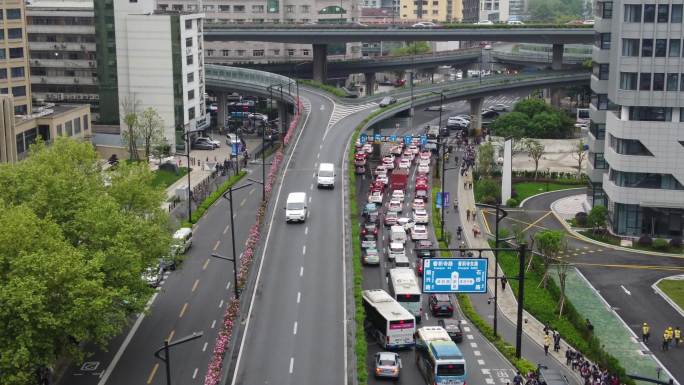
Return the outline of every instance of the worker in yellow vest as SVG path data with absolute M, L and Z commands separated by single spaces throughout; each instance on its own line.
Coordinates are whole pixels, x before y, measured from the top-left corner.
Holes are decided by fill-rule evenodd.
M 551 342 L 551 338 L 547 332 L 544 337 L 544 347 L 545 355 L 548 356 L 548 352 Z
M 667 330 L 668 329 L 666 329 L 663 334 L 663 337 L 661 350 L 666 351 L 669 349 L 669 334 Z
M 681 341 L 682 336 L 681 335 L 681 331 L 679 327 L 677 325 L 674 330 L 674 342 L 675 346 L 678 346 Z
M 648 343 L 648 340 L 650 336 L 650 326 L 645 322 L 644 321 L 642 328 L 642 340 L 644 343 Z

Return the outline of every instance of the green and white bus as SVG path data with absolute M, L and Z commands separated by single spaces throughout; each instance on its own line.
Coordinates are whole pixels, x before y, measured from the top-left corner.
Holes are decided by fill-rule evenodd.
M 455 343 L 451 339 L 446 330 L 440 327 L 433 326 L 418 328 L 416 340 L 416 363 L 419 370 L 429 385 L 465 385 L 466 381 L 466 362 L 461 352 Z

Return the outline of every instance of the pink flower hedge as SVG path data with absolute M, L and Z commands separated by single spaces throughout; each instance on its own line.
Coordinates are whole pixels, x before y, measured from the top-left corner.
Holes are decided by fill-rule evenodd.
M 255 251 L 259 242 L 261 233 L 261 226 L 265 218 L 266 207 L 278 175 L 279 170 L 284 158 L 284 154 L 281 147 L 274 155 L 265 183 L 266 201 L 261 203 L 256 215 L 256 221 L 250 228 L 238 266 L 237 283 L 239 289 L 244 289 Z M 204 385 L 217 385 L 220 379 L 220 375 L 226 350 L 230 344 L 234 323 L 239 314 L 240 308 L 240 301 L 233 297 L 229 302 L 215 344 L 204 381 Z M 288 145 L 299 122 L 303 105 L 298 98 L 294 118 L 290 124 L 283 140 L 285 145 Z

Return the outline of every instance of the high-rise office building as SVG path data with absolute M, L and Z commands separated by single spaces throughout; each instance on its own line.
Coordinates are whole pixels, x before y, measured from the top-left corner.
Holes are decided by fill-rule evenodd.
M 462 0 L 462 22 L 467 23 L 475 23 L 479 21 L 479 14 L 480 0 Z
M 593 73 L 591 77 L 592 100 L 590 111 L 591 123 L 589 137 L 588 173 L 590 180 L 588 199 L 591 205 L 604 205 L 608 208 L 610 228 L 616 234 L 634 236 L 645 234 L 666 237 L 682 236 L 684 225 L 684 120 L 684 75 L 680 66 L 684 63 L 682 41 L 684 34 L 682 3 L 616 0 L 595 2 L 595 43 L 593 49 Z
M 109 124 L 119 124 L 121 115 L 132 111 L 133 107 L 142 108 L 152 107 L 159 113 L 164 122 L 164 136 L 171 146 L 179 150 L 185 149 L 183 138 L 184 132 L 205 129 L 209 124 L 204 98 L 205 88 L 204 80 L 203 29 L 203 14 L 179 11 L 155 11 L 155 0 L 120 1 L 114 0 L 95 1 L 95 12 L 97 43 L 97 68 L 100 85 L 100 121 Z
M 68 1 L 50 0 L 35 0 L 26 4 L 29 62 L 31 77 L 31 86 L 33 98 L 48 102 L 78 104 L 90 104 L 94 121 L 99 119 L 99 100 L 97 72 L 93 0 L 72 0 Z
M 479 20 L 487 20 L 495 22 L 506 22 L 509 17 L 509 0 L 480 0 L 480 9 Z
M 402 20 L 412 22 L 416 21 L 451 22 L 460 22 L 463 18 L 463 0 L 400 0 L 400 12 Z
M 204 12 L 207 22 L 234 24 L 292 24 L 296 23 L 311 24 L 329 24 L 358 22 L 361 13 L 358 0 L 342 0 L 338 1 L 324 0 L 251 0 L 247 1 L 237 0 L 232 1 L 220 0 L 157 0 L 157 9 L 193 12 Z M 312 46 L 308 44 L 300 44 L 261 42 L 225 42 L 213 41 L 206 42 L 205 55 L 207 63 L 227 64 L 244 62 L 261 63 L 272 61 L 293 61 L 312 60 L 313 54 Z M 359 58 L 361 54 L 360 44 L 356 43 L 328 44 L 328 59 L 345 58 Z M 380 5 L 380 0 L 376 0 L 376 6 Z
M 14 98 L 15 115 L 22 115 L 31 113 L 31 96 L 28 60 L 28 51 L 26 43 L 26 33 L 25 8 L 23 0 L 1 0 L 0 5 L 2 24 L 0 31 L 0 94 L 11 94 Z

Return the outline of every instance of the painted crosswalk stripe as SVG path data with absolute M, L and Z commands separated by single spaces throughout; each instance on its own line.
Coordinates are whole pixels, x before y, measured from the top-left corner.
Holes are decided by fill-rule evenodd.
M 473 351 L 473 354 L 478 357 L 481 356 L 481 352 L 476 350 L 477 351 Z
M 379 105 L 374 102 L 359 105 L 355 105 L 335 104 L 327 127 L 334 126 L 338 122 L 348 116 L 357 112 L 365 110 L 371 108 L 375 108 Z
M 495 382 L 494 379 L 490 378 L 485 378 L 485 382 L 488 384 L 492 385 L 496 383 Z
M 485 365 L 485 361 L 481 359 L 479 359 L 478 358 L 477 363 L 482 366 Z

